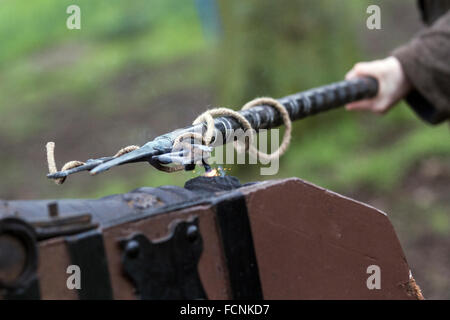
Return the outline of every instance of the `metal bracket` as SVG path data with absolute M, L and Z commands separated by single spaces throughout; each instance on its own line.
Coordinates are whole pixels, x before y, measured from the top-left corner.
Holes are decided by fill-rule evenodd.
M 226 260 L 231 290 L 231 298 L 234 300 L 263 300 L 263 295 L 256 255 L 251 230 L 251 226 L 248 214 L 245 196 L 238 192 L 225 195 L 216 199 L 217 202 L 215 208 L 216 214 L 216 218 Z
M 142 234 L 136 234 L 119 242 L 123 250 L 122 260 L 124 272 L 133 282 L 138 296 L 142 299 L 164 300 L 169 299 L 207 299 L 206 295 L 197 270 L 198 264 L 203 248 L 203 244 L 198 225 L 198 217 L 188 221 L 183 221 L 172 225 L 171 232 L 167 237 L 152 242 Z
M 71 259 L 71 263 L 78 266 L 81 270 L 82 274 L 81 281 L 81 289 L 77 289 L 78 296 L 80 300 L 108 300 L 113 299 L 113 295 L 108 266 L 108 262 L 104 245 L 102 233 L 98 230 L 92 230 L 83 233 L 65 237 L 65 239 L 68 251 Z

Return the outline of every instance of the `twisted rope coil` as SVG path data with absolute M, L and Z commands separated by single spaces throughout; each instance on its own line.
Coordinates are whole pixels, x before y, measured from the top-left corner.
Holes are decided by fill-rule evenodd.
M 47 160 L 49 172 L 51 174 L 58 172 L 56 165 L 54 154 L 55 144 L 54 142 L 48 142 L 46 145 L 47 156 Z M 74 160 L 65 163 L 62 167 L 60 171 L 64 171 L 81 166 L 85 164 L 85 162 Z M 131 145 L 123 148 L 118 151 L 112 158 L 116 158 L 122 155 L 138 149 L 140 147 L 135 145 Z M 63 184 L 67 177 L 63 177 L 54 179 L 56 184 Z

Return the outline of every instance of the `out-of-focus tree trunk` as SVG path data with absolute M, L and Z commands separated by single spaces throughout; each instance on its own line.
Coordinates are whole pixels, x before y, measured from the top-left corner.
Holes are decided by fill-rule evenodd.
M 350 1 L 320 0 L 321 1 L 259 0 L 240 1 L 234 0 L 218 0 L 223 24 L 223 36 L 218 68 L 222 76 L 219 85 L 219 101 L 232 105 L 240 104 L 256 96 L 265 95 L 281 96 L 324 83 L 343 78 L 344 72 L 356 59 L 354 30 L 351 29 L 351 20 L 356 7 L 363 7 Z M 364 15 L 363 9 L 359 14 Z

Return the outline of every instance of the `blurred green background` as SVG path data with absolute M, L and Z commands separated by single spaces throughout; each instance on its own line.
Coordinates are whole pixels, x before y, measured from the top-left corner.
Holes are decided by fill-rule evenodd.
M 61 187 L 46 179 L 45 142 L 56 141 L 56 161 L 59 166 L 69 160 L 113 155 L 121 146 L 132 144 L 140 145 L 162 133 L 188 124 L 202 111 L 212 106 L 238 107 L 258 95 L 279 97 L 342 79 L 347 71 L 358 61 L 385 57 L 392 49 L 408 40 L 421 26 L 415 1 L 255 0 L 242 1 L 232 0 L 142 0 L 128 1 L 106 0 L 44 0 L 22 1 L 2 0 L 0 7 L 0 199 L 18 199 L 98 197 L 127 191 L 142 186 L 181 185 L 196 173 L 164 174 L 143 163 L 116 168 L 94 178 L 85 173 L 72 177 Z M 278 176 L 259 176 L 259 166 L 230 166 L 232 174 L 238 176 L 242 182 L 296 176 L 387 211 L 403 246 L 414 276 L 427 298 L 450 298 L 450 158 L 449 129 L 447 125 L 432 127 L 421 122 L 403 103 L 383 117 L 362 113 L 350 113 L 340 109 L 294 123 L 294 138 L 289 151 L 281 160 Z M 366 6 L 376 3 L 381 6 L 382 30 L 369 31 L 366 27 Z M 68 30 L 66 9 L 71 3 L 81 7 L 81 30 Z

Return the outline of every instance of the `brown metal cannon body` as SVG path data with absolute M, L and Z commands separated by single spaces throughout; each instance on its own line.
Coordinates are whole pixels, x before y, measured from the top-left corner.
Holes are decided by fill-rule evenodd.
M 187 182 L 185 188 L 170 186 L 155 188 L 141 188 L 128 193 L 98 199 L 76 200 L 0 201 L 0 293 L 4 299 L 280 299 L 419 299 L 421 294 L 415 288 L 406 259 L 394 230 L 386 214 L 374 208 L 296 178 L 259 182 L 241 186 L 237 179 L 230 177 L 200 177 Z M 381 281 L 380 288 L 369 288 L 368 283 L 368 267 L 379 266 Z M 70 288 L 71 274 L 70 266 L 80 267 L 80 288 Z

